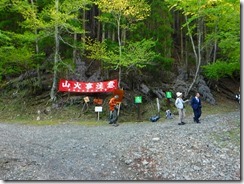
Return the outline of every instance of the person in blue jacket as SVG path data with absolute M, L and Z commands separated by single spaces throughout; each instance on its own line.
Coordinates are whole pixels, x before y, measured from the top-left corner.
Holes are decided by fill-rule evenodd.
M 194 122 L 199 123 L 200 123 L 199 119 L 201 115 L 202 111 L 201 109 L 202 107 L 201 103 L 200 94 L 197 92 L 195 96 L 195 97 L 192 98 L 191 103 L 192 108 L 194 113 Z

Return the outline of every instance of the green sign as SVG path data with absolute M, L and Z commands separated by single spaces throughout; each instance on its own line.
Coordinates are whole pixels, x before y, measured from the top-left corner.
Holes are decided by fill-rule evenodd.
M 142 96 L 136 96 L 135 99 L 135 103 L 142 103 Z
M 172 98 L 172 92 L 168 91 L 166 93 L 166 98 Z

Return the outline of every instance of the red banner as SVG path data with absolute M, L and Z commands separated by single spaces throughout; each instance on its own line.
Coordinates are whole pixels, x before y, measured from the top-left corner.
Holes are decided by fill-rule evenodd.
M 62 92 L 70 92 L 87 93 L 105 92 L 112 92 L 116 89 L 118 88 L 118 82 L 117 80 L 113 80 L 100 82 L 80 82 L 61 79 L 59 82 L 59 91 Z

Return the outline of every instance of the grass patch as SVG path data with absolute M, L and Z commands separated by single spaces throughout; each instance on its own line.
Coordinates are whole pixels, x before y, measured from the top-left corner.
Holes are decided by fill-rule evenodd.
M 0 96 L 0 122 L 17 123 L 33 125 L 45 125 L 68 124 L 68 123 L 73 124 L 90 126 L 105 125 L 108 123 L 109 110 L 107 102 L 103 106 L 103 112 L 100 113 L 100 119 L 101 120 L 97 121 L 97 113 L 93 111 L 95 107 L 93 104 L 89 105 L 89 109 L 85 112 L 81 112 L 82 110 L 83 104 L 64 105 L 61 107 L 55 109 L 51 108 L 51 104 L 47 102 L 48 98 L 33 97 L 29 97 L 29 98 L 22 96 L 12 98 L 8 98 L 12 94 Z M 127 107 L 122 103 L 120 114 L 118 122 L 123 123 L 146 122 L 150 122 L 149 119 L 152 116 L 157 114 L 157 110 L 156 99 L 149 102 L 145 102 L 140 105 L 140 119 L 138 119 L 138 106 L 133 103 L 135 102 L 128 102 Z M 237 102 L 222 98 L 221 96 L 216 96 L 216 105 L 212 105 L 202 101 L 202 113 L 205 115 L 223 113 L 239 110 L 240 106 Z M 173 98 L 168 106 L 166 99 L 160 99 L 160 115 L 161 117 L 160 122 L 168 121 L 165 118 L 165 110 L 170 109 L 175 116 L 175 119 L 178 114 L 176 107 L 174 106 L 174 102 Z M 186 117 L 192 116 L 193 112 L 190 104 L 186 104 Z M 41 111 L 40 116 L 40 121 L 37 121 L 38 114 L 38 110 Z
M 236 122 L 229 122 L 233 125 L 234 125 L 232 129 L 227 131 L 215 132 L 210 134 L 210 139 L 214 142 L 219 146 L 223 148 L 229 145 L 240 146 L 240 139 L 241 141 L 240 132 L 240 122 L 238 121 L 234 121 Z

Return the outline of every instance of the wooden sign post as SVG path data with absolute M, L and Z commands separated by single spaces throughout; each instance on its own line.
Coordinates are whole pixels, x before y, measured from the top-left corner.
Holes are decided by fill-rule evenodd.
M 97 112 L 98 114 L 98 119 L 97 119 L 99 122 L 99 114 L 101 111 L 102 113 L 102 106 L 96 106 L 95 108 L 95 112 Z
M 160 106 L 159 99 L 157 97 L 156 100 L 157 106 L 158 114 L 160 114 Z
M 141 118 L 140 105 L 142 102 L 142 96 L 136 96 L 135 99 L 135 104 L 136 102 L 138 109 L 137 107 L 138 111 L 138 119 L 140 122 Z
M 170 108 L 170 100 L 172 97 L 172 92 L 168 91 L 166 92 L 167 104 L 168 108 Z

